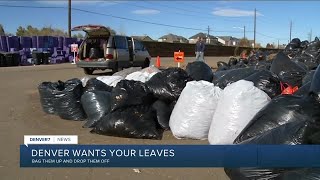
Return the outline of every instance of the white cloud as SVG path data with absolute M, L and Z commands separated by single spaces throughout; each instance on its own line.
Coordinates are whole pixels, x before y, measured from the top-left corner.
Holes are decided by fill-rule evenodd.
M 136 10 L 132 11 L 132 13 L 142 15 L 149 15 L 158 14 L 161 12 L 159 10 L 149 9 L 142 9 L 140 10 Z
M 239 17 L 250 16 L 254 16 L 254 12 L 252 9 L 252 11 L 236 9 L 228 8 L 217 8 L 211 13 L 218 16 L 233 17 Z M 258 12 L 257 11 L 257 16 L 262 16 L 262 14 Z

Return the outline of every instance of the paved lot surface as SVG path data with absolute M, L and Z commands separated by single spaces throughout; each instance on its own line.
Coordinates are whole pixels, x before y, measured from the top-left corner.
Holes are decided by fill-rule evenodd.
M 89 168 L 19 168 L 19 145 L 23 143 L 23 135 L 34 134 L 44 134 L 57 135 L 61 134 L 68 135 L 79 135 L 79 144 L 208 144 L 208 141 L 182 140 L 178 140 L 174 138 L 170 132 L 166 132 L 162 140 L 144 140 L 121 138 L 112 137 L 90 134 L 88 129 L 81 128 L 82 122 L 78 122 L 62 120 L 55 116 L 47 115 L 41 110 L 37 89 L 37 85 L 44 81 L 50 81 L 65 80 L 76 77 L 80 78 L 84 76 L 83 70 L 70 64 L 23 67 L 0 68 L 0 80 L 1 84 L 0 89 L 0 143 L 0 180 L 61 180 L 65 179 L 76 180 L 96 180 L 105 179 L 116 180 L 129 179 L 133 180 L 136 179 L 157 180 L 164 179 L 203 180 L 221 180 L 228 179 L 222 169 L 208 168 L 152 168 L 140 169 L 142 173 L 135 173 L 132 168 L 96 168 L 98 169 Z M 218 61 L 228 59 L 211 57 L 207 59 L 208 64 L 212 66 Z M 162 65 L 174 65 L 171 58 L 162 58 Z

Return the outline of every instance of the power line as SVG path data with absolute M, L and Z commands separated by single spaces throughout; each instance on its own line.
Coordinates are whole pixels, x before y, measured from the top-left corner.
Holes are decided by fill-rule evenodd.
M 167 24 L 159 23 L 152 22 L 129 18 L 117 16 L 110 14 L 100 13 L 87 10 L 85 10 L 77 8 L 73 8 L 71 7 L 72 10 L 82 12 L 99 15 L 106 16 L 119 19 L 137 22 L 155 25 L 169 27 L 176 28 L 193 30 L 202 31 L 206 31 L 209 29 L 192 28 L 180 26 L 171 25 Z M 41 6 L 17 5 L 1 5 L 0 3 L 0 7 L 7 7 L 26 8 L 45 9 L 66 9 L 66 7 L 59 7 L 45 6 Z M 237 31 L 228 31 L 216 30 L 213 32 L 234 33 L 241 33 L 243 32 Z M 277 38 L 273 37 L 257 32 L 257 33 L 261 35 L 270 38 L 279 39 L 281 38 Z M 245 31 L 251 33 L 254 31 Z
M 206 29 L 194 28 L 180 26 L 165 24 L 161 23 L 157 23 L 148 21 L 141 20 L 129 18 L 118 16 L 117 16 L 110 14 L 100 13 L 87 10 L 76 8 L 71 8 L 72 10 L 77 11 L 93 14 L 105 16 L 111 17 L 119 19 L 131 21 L 143 23 L 156 25 L 169 27 L 176 28 L 192 30 L 202 31 L 206 31 Z M 0 5 L 0 7 L 11 7 L 26 8 L 30 8 L 47 9 L 66 9 L 66 7 L 60 7 L 36 6 L 31 6 L 13 5 Z
M 271 39 L 285 40 L 288 40 L 285 38 L 281 38 L 268 35 L 258 32 L 256 33 L 262 36 L 267 37 Z
M 181 26 L 172 25 L 161 23 L 152 22 L 148 21 L 141 20 L 117 16 L 110 14 L 100 13 L 82 9 L 72 7 L 71 9 L 75 11 L 84 12 L 86 13 L 99 15 L 106 16 L 119 19 L 142 23 L 155 25 L 168 27 L 175 28 L 186 29 L 190 30 L 203 31 L 207 31 L 207 29 L 193 28 Z M 66 7 L 60 7 L 44 6 L 40 6 L 16 5 L 1 5 L 0 3 L 0 7 L 12 7 L 23 8 L 27 8 L 46 9 L 66 9 Z M 213 32 L 217 32 L 234 33 L 240 33 L 242 32 L 236 31 L 229 31 L 217 30 Z
M 111 14 L 107 14 L 95 12 L 81 9 L 77 8 L 73 8 L 73 10 L 87 13 L 99 15 L 111 17 L 119 19 L 131 21 L 143 23 L 148 24 L 163 26 L 168 27 L 184 29 L 193 30 L 201 31 L 205 31 L 205 29 L 196 28 L 192 28 L 180 26 L 165 24 L 161 23 L 157 23 L 148 21 L 141 20 L 129 18 L 118 16 L 113 15 Z

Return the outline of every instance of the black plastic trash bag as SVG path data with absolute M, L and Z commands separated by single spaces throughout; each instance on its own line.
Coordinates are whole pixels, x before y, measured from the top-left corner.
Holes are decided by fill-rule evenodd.
M 243 61 L 238 61 L 238 63 L 237 64 L 230 67 L 232 69 L 246 68 L 250 66 L 246 65 Z
M 271 102 L 258 112 L 248 124 L 242 131 L 238 137 L 233 141 L 237 144 L 253 137 L 255 137 L 280 126 L 287 123 L 295 121 L 299 121 L 309 116 L 313 115 L 316 107 L 314 97 L 308 96 L 304 97 L 288 95 L 281 95 L 271 100 Z
M 169 106 L 171 112 L 172 112 L 177 102 L 178 101 L 172 101 Z
M 216 71 L 223 71 L 231 69 L 230 68 L 228 64 L 224 62 L 220 61 L 218 62 L 217 63 L 217 67 L 218 67 Z
M 56 112 L 54 105 L 54 100 L 56 93 L 64 88 L 64 83 L 61 81 L 57 82 L 42 82 L 38 87 L 38 89 L 40 97 L 40 101 L 43 111 L 49 114 L 55 114 Z
M 81 99 L 81 103 L 85 112 L 87 116 L 87 122 L 82 126 L 85 128 L 93 128 L 101 118 L 110 112 L 111 100 L 111 94 L 110 92 L 102 91 L 93 91 L 91 92 L 86 92 L 82 95 Z
M 248 64 L 249 62 L 247 58 L 239 58 L 239 62 L 243 62 L 244 64 Z
M 306 49 L 309 43 L 309 41 L 305 40 L 301 42 L 300 47 L 304 49 Z
M 198 81 L 203 80 L 210 82 L 212 82 L 213 77 L 213 73 L 211 68 L 205 63 L 200 61 L 194 61 L 196 62 L 188 63 L 186 67 L 186 71 L 190 77 L 194 80 Z
M 309 68 L 307 64 L 309 64 L 305 62 L 307 62 L 304 57 L 304 60 L 303 57 L 299 56 L 296 57 L 292 59 L 291 60 L 301 67 L 306 71 L 308 71 L 310 68 L 310 66 Z M 311 68 L 312 69 L 312 66 Z
M 298 91 L 297 91 L 292 95 L 299 96 L 305 96 L 309 94 L 311 85 L 311 82 L 310 81 L 298 89 Z
M 217 66 L 218 68 L 222 66 L 228 67 L 229 66 L 226 62 L 220 61 L 218 63 L 217 61 Z
M 227 70 L 224 70 L 226 71 L 218 71 L 214 72 L 214 75 L 212 83 L 214 84 L 218 83 L 218 80 L 223 77 L 231 71 Z
M 169 68 L 152 76 L 150 80 L 146 82 L 146 84 L 151 91 L 153 92 L 154 96 L 162 100 L 166 100 L 173 101 L 178 99 L 187 82 L 192 80 L 192 78 L 188 76 L 187 72 L 184 70 L 180 68 Z
M 257 72 L 257 70 L 255 70 L 252 68 L 241 68 L 239 69 L 234 69 L 226 71 L 227 72 L 222 75 L 221 75 L 219 79 L 214 78 L 214 84 L 222 89 L 223 89 L 230 83 L 232 83 L 245 78 Z M 224 72 L 223 70 L 222 72 Z
M 317 63 L 317 59 L 314 58 L 309 55 L 305 54 L 307 53 L 302 53 L 301 55 L 297 56 L 291 60 L 294 62 L 303 68 L 303 69 L 308 70 L 315 70 L 317 67 L 319 63 L 318 61 Z
M 307 74 L 303 77 L 302 82 L 303 85 L 308 84 L 306 83 L 311 82 L 316 71 L 314 70 L 307 72 Z
M 320 168 L 278 168 L 270 169 L 264 168 L 266 169 L 252 168 L 247 168 L 231 169 L 225 168 L 225 172 L 230 179 L 231 180 L 319 180 L 320 178 Z
M 101 81 L 96 79 L 97 78 L 92 78 L 88 80 L 85 87 L 84 88 L 84 92 L 97 91 L 106 91 L 111 92 L 113 87 L 109 86 Z
M 55 109 L 58 116 L 63 119 L 70 120 L 84 120 L 86 119 L 86 115 L 82 107 L 81 102 L 81 97 L 83 92 L 83 88 L 81 80 L 74 78 L 76 79 L 71 79 L 65 82 L 64 84 L 64 88 L 59 91 L 55 96 L 54 103 L 54 109 Z
M 320 48 L 320 43 L 319 39 L 316 39 L 316 40 L 309 43 L 307 48 L 305 49 L 305 53 L 311 57 L 313 58 L 317 58 L 319 54 L 320 50 L 319 52 Z
M 281 82 L 286 83 L 294 87 L 295 86 L 301 87 L 302 85 L 302 80 L 306 73 L 307 72 L 300 72 L 292 71 L 284 72 L 286 71 L 281 71 L 278 76 L 280 78 Z
M 293 169 L 289 171 L 285 171 L 287 172 L 281 174 L 277 179 L 282 180 L 300 180 L 304 179 L 309 180 L 320 180 L 320 168 L 300 168 L 298 169 Z
M 239 61 L 235 58 L 230 58 L 228 64 L 229 66 L 233 66 L 237 64 L 238 62 Z
M 290 60 L 290 58 L 283 53 L 281 52 L 277 54 L 275 58 L 272 62 L 271 66 L 270 71 L 279 76 L 280 72 L 301 72 L 301 74 L 305 73 L 306 71 L 301 67 L 294 62 Z
M 170 116 L 172 112 L 172 110 L 168 104 L 167 103 L 160 100 L 157 100 L 152 106 L 153 109 L 155 110 L 157 118 L 157 121 L 161 128 L 165 129 L 163 130 L 168 130 L 170 129 L 169 124 Z
M 277 144 L 297 145 L 302 144 L 320 144 L 320 105 L 318 101 L 315 97 L 310 96 L 305 98 L 305 103 L 309 102 L 313 104 L 312 111 L 308 111 L 311 113 L 309 114 L 302 112 L 298 119 L 292 120 L 284 124 L 280 124 L 280 125 L 272 129 L 245 141 L 241 142 L 241 144 L 270 144 L 268 145 Z
M 155 99 L 152 93 L 145 84 L 139 81 L 129 80 L 121 80 L 113 89 L 111 95 L 111 111 L 113 111 L 117 109 L 126 107 L 134 105 L 143 105 L 141 104 L 147 105 L 151 105 L 155 100 Z
M 147 106 L 139 106 L 133 106 L 126 108 L 118 109 L 115 111 L 108 114 L 101 119 L 94 128 L 91 132 L 93 133 L 111 136 L 123 137 L 130 138 L 153 139 L 162 139 L 162 132 L 155 127 L 157 127 L 156 120 L 156 115 L 152 108 Z
M 271 67 L 271 62 L 269 61 L 260 61 L 256 63 L 254 67 L 256 70 L 264 70 L 262 69 L 267 70 L 269 71 Z
M 319 65 L 314 74 L 311 82 L 310 92 L 313 92 L 315 94 L 320 94 L 320 65 Z
M 281 94 L 281 90 L 280 81 L 278 77 L 274 74 L 273 74 L 269 71 L 265 70 L 261 70 L 261 71 L 255 73 L 251 75 L 244 79 L 245 80 L 253 82 L 256 87 L 268 94 L 269 97 L 272 98 Z
M 241 144 L 260 144 L 267 145 L 284 144 L 289 145 L 312 144 L 320 144 L 320 104 L 318 99 L 318 95 L 313 94 L 305 98 L 301 98 L 307 103 L 313 104 L 312 109 L 308 112 L 303 112 L 302 110 L 301 116 L 294 120 L 280 125 L 272 129 L 254 137 L 241 142 Z M 238 179 L 238 177 L 244 177 L 247 179 L 277 179 L 281 180 L 302 179 L 320 179 L 320 169 L 304 168 L 274 168 L 270 169 L 266 168 L 239 168 L 237 169 L 225 169 L 225 171 L 231 179 Z M 296 106 L 293 103 L 292 106 Z

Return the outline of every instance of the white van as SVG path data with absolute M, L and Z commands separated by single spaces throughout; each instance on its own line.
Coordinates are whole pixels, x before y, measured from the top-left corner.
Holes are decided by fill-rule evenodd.
M 91 75 L 94 70 L 99 70 L 112 69 L 113 72 L 117 72 L 119 68 L 140 67 L 144 68 L 149 66 L 151 57 L 146 49 L 142 43 L 137 40 L 133 39 L 132 37 L 116 35 L 111 35 L 111 31 L 107 27 L 98 25 L 85 25 L 81 26 L 73 27 L 72 31 L 78 31 L 83 30 L 86 34 L 85 39 L 79 47 L 77 59 L 76 63 L 78 67 L 83 68 L 85 73 Z

